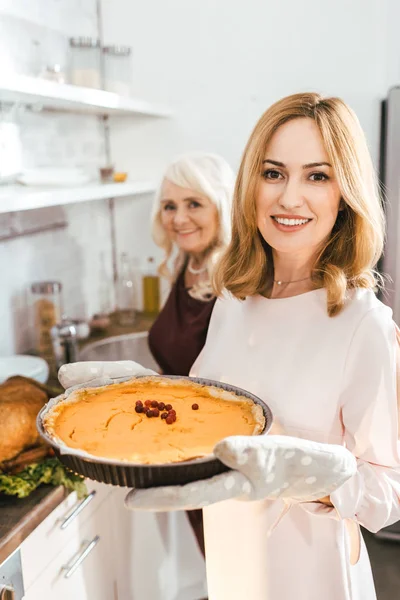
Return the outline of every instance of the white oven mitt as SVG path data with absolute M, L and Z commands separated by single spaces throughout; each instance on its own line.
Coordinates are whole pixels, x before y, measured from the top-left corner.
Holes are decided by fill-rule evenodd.
M 84 387 L 98 387 L 117 383 L 120 379 L 128 377 L 158 375 L 155 371 L 146 368 L 134 361 L 92 361 L 71 363 L 61 366 L 58 372 L 58 379 L 66 391 L 64 395 L 68 396 L 74 390 Z
M 330 494 L 356 473 L 357 465 L 355 457 L 342 446 L 319 443 L 287 436 L 263 435 L 259 436 L 236 436 L 225 438 L 214 447 L 214 455 L 233 470 L 206 480 L 201 480 L 181 486 L 173 486 L 159 487 L 141 490 L 133 489 L 128 495 L 125 502 L 126 508 L 145 510 L 164 511 L 201 508 L 217 502 L 235 498 L 244 500 L 275 499 L 289 499 L 294 502 L 316 501 Z
M 233 470 L 209 479 L 201 480 L 181 486 L 169 486 L 139 490 L 135 489 L 128 493 L 125 504 L 128 509 L 159 511 L 168 511 L 200 508 L 218 502 L 234 498 L 246 500 L 273 499 L 281 498 L 299 502 L 317 500 L 330 494 L 339 487 L 357 471 L 356 458 L 342 446 L 319 443 L 303 439 L 278 435 L 262 435 L 260 436 L 235 436 L 226 438 L 217 444 L 214 449 L 215 456 Z M 145 368 L 133 361 L 114 361 L 110 362 L 83 362 L 64 365 L 59 369 L 59 379 L 66 391 L 66 395 L 81 387 L 95 387 L 116 383 L 123 378 L 144 375 L 156 375 L 154 371 Z

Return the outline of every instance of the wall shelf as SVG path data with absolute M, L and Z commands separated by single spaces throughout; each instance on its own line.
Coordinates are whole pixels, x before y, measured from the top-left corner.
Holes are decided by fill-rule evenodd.
M 0 102 L 25 105 L 34 107 L 60 111 L 77 112 L 101 115 L 138 115 L 152 117 L 169 117 L 173 113 L 165 107 L 156 105 L 142 100 L 124 96 L 101 90 L 58 83 L 28 76 L 8 74 L 10 75 L 0 75 Z
M 0 214 L 28 210 L 53 206 L 57 206 L 97 200 L 152 193 L 156 190 L 156 184 L 148 181 L 127 182 L 125 183 L 106 183 L 108 184 L 95 183 L 77 187 L 49 188 L 40 188 L 26 187 L 21 185 L 3 186 L 0 187 Z

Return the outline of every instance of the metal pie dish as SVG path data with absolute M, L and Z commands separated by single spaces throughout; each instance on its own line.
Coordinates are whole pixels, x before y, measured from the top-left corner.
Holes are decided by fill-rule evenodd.
M 56 404 L 61 403 L 66 399 L 64 394 L 52 399 L 42 408 L 37 417 L 37 428 L 42 438 L 53 448 L 56 455 L 63 464 L 70 470 L 87 478 L 116 486 L 135 488 L 145 488 L 172 485 L 182 485 L 195 481 L 209 478 L 231 469 L 223 463 L 212 454 L 199 458 L 180 462 L 157 464 L 141 464 L 94 456 L 85 451 L 71 448 L 46 429 L 44 422 L 46 416 Z M 203 378 L 159 375 L 158 377 L 168 380 L 185 380 L 205 386 L 210 386 L 247 398 L 262 408 L 265 423 L 263 429 L 258 435 L 268 434 L 273 420 L 272 412 L 266 403 L 258 397 L 243 389 L 224 383 Z M 125 377 L 114 381 L 113 383 L 122 383 L 136 378 Z M 84 388 L 90 388 L 90 383 Z

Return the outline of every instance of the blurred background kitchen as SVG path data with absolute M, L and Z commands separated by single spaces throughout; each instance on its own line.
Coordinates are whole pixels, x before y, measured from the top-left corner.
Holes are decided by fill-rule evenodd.
M 198 149 L 221 154 L 236 171 L 245 142 L 258 117 L 273 101 L 295 92 L 311 90 L 341 97 L 355 109 L 367 136 L 378 171 L 387 188 L 389 202 L 387 255 L 382 267 L 392 278 L 386 298 L 400 321 L 400 278 L 397 245 L 400 156 L 400 89 L 394 89 L 400 82 L 399 0 L 286 0 L 285 4 L 268 0 L 146 0 L 0 0 L 0 383 L 11 375 L 22 374 L 50 387 L 40 390 L 49 396 L 57 385 L 54 375 L 61 362 L 77 359 L 118 359 L 130 357 L 153 366 L 146 344 L 146 333 L 168 289 L 155 273 L 161 254 L 151 239 L 149 225 L 154 194 L 165 166 L 175 155 Z M 13 554 L 22 541 L 36 552 L 43 542 L 38 532 L 43 523 L 81 505 L 74 495 L 43 487 L 22 499 L 0 493 L 0 563 L 13 556 L 17 566 L 0 568 L 0 589 L 4 572 L 24 570 L 26 599 L 64 597 L 72 588 L 54 588 L 43 576 L 48 564 L 35 567 L 28 550 Z M 395 527 L 379 536 L 367 535 L 380 600 L 396 599 L 400 593 L 400 538 Z M 152 594 L 133 596 L 128 584 L 116 591 L 117 575 L 110 576 L 100 592 L 87 574 L 73 588 L 77 598 L 152 600 Z M 92 507 L 92 520 L 117 499 L 97 490 L 98 510 Z M 197 591 L 171 592 L 166 600 L 194 600 L 201 597 L 201 580 Z M 49 565 L 64 544 L 48 557 Z M 123 525 L 113 522 L 114 533 Z M 15 456 L 30 444 L 22 444 Z M 47 362 L 34 361 L 37 354 Z

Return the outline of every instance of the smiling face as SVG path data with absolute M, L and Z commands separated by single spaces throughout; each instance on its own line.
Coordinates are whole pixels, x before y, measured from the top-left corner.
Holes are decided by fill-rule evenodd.
M 266 150 L 256 201 L 257 225 L 262 237 L 272 247 L 274 255 L 301 256 L 306 259 L 315 255 L 330 235 L 338 214 L 341 196 L 339 186 L 330 163 L 319 129 L 315 122 L 309 118 L 297 118 L 282 125 L 274 134 Z
M 218 214 L 216 206 L 206 197 L 190 189 L 181 187 L 165 179 L 162 186 L 161 195 L 161 223 L 172 241 L 176 243 L 181 250 L 189 254 L 198 255 L 203 253 L 214 244 L 218 236 Z

